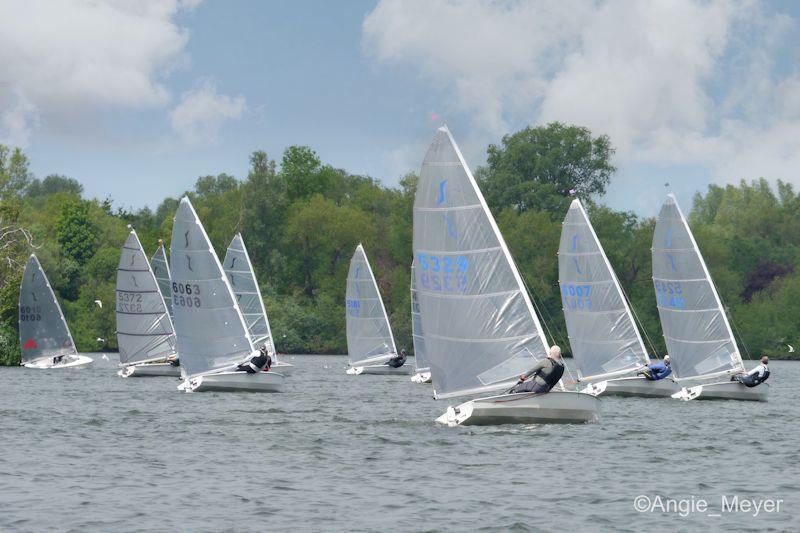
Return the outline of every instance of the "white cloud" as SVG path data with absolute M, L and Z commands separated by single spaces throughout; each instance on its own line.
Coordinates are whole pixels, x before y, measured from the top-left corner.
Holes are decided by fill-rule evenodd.
M 617 147 L 619 166 L 634 164 L 700 166 L 716 181 L 766 176 L 800 182 L 800 78 L 780 72 L 775 57 L 795 45 L 786 37 L 798 22 L 756 1 L 622 0 L 563 2 L 412 1 L 382 0 L 363 22 L 364 48 L 381 64 L 414 66 L 427 81 L 449 95 L 454 111 L 469 116 L 474 135 L 490 142 L 520 126 L 558 120 L 588 126 L 594 133 L 608 133 Z
M 0 107 L 3 123 L 0 135 L 24 144 L 40 120 L 42 127 L 66 130 L 76 115 L 86 117 L 101 109 L 114 108 L 138 109 L 166 105 L 170 95 L 162 82 L 167 73 L 181 60 L 189 33 L 177 25 L 173 17 L 182 10 L 191 8 L 198 3 L 175 0 L 110 1 L 68 0 L 53 2 L 45 0 L 6 0 L 3 4 L 0 20 Z
M 185 143 L 195 145 L 204 145 L 216 142 L 220 128 L 227 121 L 241 118 L 246 110 L 245 99 L 241 95 L 233 98 L 226 95 L 219 94 L 211 84 L 207 83 L 200 88 L 184 93 L 179 104 L 169 115 L 172 128 Z

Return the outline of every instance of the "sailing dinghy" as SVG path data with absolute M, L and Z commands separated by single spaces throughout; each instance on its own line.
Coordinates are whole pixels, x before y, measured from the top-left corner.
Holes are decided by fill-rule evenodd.
M 116 317 L 120 364 L 122 368 L 117 372 L 120 377 L 168 376 L 173 377 L 180 377 L 180 368 L 169 361 L 176 357 L 176 340 L 172 322 L 156 278 L 135 230 L 131 229 L 127 239 L 122 248 L 117 272 L 116 291 Z
M 223 391 L 280 392 L 286 377 L 273 371 L 253 373 L 235 371 L 236 365 L 247 361 L 258 353 L 254 348 L 243 316 L 235 301 L 231 287 L 210 241 L 189 199 L 185 196 L 180 202 L 174 221 L 170 253 L 174 323 L 183 381 L 178 389 L 188 392 Z
M 20 287 L 19 306 L 19 329 L 21 353 L 21 364 L 27 368 L 43 369 L 58 368 L 72 368 L 85 367 L 92 363 L 92 358 L 78 353 L 64 316 L 47 277 L 36 256 L 32 254 L 27 262 Z
M 413 243 L 417 292 L 426 351 L 431 370 L 435 398 L 440 399 L 506 391 L 517 383 L 518 377 L 548 355 L 547 343 L 525 287 L 504 240 L 468 167 L 448 129 L 441 127 L 424 158 L 414 204 Z M 517 423 L 581 423 L 597 421 L 601 402 L 594 396 L 580 392 L 554 390 L 546 394 L 528 393 L 501 394 L 474 399 L 448 409 L 436 422 L 451 426 Z
M 163 241 L 160 238 L 158 242 L 159 246 L 152 257 L 150 263 L 153 273 L 157 281 L 159 290 L 164 301 L 169 315 L 172 320 L 173 317 L 171 287 L 171 282 L 168 262 L 165 249 L 163 245 Z
M 410 365 L 405 364 L 395 369 L 387 364 L 389 360 L 397 356 L 396 346 L 386 311 L 371 268 L 362 245 L 359 243 L 351 259 L 346 286 L 346 327 L 349 361 L 349 366 L 345 373 L 351 375 L 372 374 L 384 375 L 389 374 L 401 374 L 406 375 L 410 373 Z
M 427 359 L 425 352 L 425 341 L 421 323 L 420 308 L 417 294 L 415 278 L 415 264 L 412 263 L 411 272 L 411 297 L 412 339 L 414 350 L 414 373 L 410 380 L 415 383 L 431 383 L 431 374 Z
M 676 382 L 703 382 L 684 389 L 672 396 L 686 401 L 694 399 L 727 399 L 761 401 L 767 401 L 768 387 L 764 384 L 750 388 L 736 381 L 729 381 L 730 377 L 745 370 L 744 365 L 727 317 L 704 260 L 686 220 L 674 197 L 671 193 L 661 208 L 655 228 L 652 251 L 653 277 L 659 315 Z
M 224 270 L 246 323 L 253 343 L 255 347 L 266 346 L 268 353 L 273 360 L 272 369 L 280 373 L 288 374 L 294 366 L 284 361 L 279 361 L 266 311 L 263 300 L 250 258 L 244 243 L 241 233 L 237 233 L 228 247 L 223 264 Z
M 669 397 L 680 389 L 671 379 L 653 381 L 634 374 L 651 362 L 633 317 L 626 297 L 580 201 L 576 198 L 571 204 L 563 223 L 559 251 L 559 281 L 565 318 L 572 352 L 578 372 L 578 382 L 589 384 L 583 391 L 595 395 Z

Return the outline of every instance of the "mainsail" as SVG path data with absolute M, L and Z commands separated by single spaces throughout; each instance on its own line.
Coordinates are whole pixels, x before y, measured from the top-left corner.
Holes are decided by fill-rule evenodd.
M 234 299 L 233 293 L 212 245 L 189 199 L 185 196 L 181 201 L 174 220 L 170 253 L 174 323 L 181 366 L 188 377 L 226 368 L 243 361 L 254 351 L 243 317 Z
M 423 335 L 422 321 L 416 285 L 415 275 L 416 265 L 412 262 L 411 273 L 411 296 L 412 338 L 414 350 L 415 366 L 416 372 L 428 372 L 430 368 L 427 359 L 424 334 Z
M 44 272 L 36 256 L 32 254 L 27 262 L 20 287 L 19 308 L 19 329 L 22 364 L 29 363 L 42 359 L 77 354 L 75 345 L 59 304 Z
M 362 245 L 359 243 L 351 259 L 346 286 L 346 325 L 349 361 L 351 366 L 361 366 L 365 364 L 385 362 L 395 356 L 397 352 L 389 321 L 372 271 Z
M 163 244 L 159 240 L 159 246 L 152 258 L 150 263 L 154 274 L 157 281 L 159 290 L 164 300 L 171 319 L 173 316 L 171 290 L 171 282 L 169 266 Z
M 131 230 L 127 239 L 123 246 L 117 272 L 116 291 L 116 317 L 120 364 L 125 365 L 154 361 L 163 361 L 176 352 L 176 341 L 172 323 L 156 279 L 135 230 Z
M 676 379 L 709 378 L 736 373 L 744 370 L 744 366 L 724 310 L 707 268 L 684 216 L 676 202 L 675 197 L 670 194 L 661 208 L 654 232 L 652 253 L 653 277 L 659 314 L 674 374 Z
M 271 331 L 261 293 L 257 282 L 252 264 L 241 234 L 237 233 L 229 245 L 223 264 L 224 270 L 227 276 L 246 323 L 254 345 L 258 346 L 265 344 L 270 355 L 274 357 L 276 353 Z
M 503 238 L 470 171 L 448 129 L 444 126 L 438 132 L 423 162 L 414 205 L 413 242 L 417 288 L 428 359 L 431 370 L 435 397 L 443 398 L 504 389 L 513 385 L 521 374 L 547 355 L 547 343 L 529 297 Z
M 573 356 L 581 379 L 600 379 L 629 373 L 649 363 L 645 347 L 617 278 L 610 264 L 580 201 L 575 198 L 570 207 L 563 223 L 559 251 L 559 281 L 566 324 Z

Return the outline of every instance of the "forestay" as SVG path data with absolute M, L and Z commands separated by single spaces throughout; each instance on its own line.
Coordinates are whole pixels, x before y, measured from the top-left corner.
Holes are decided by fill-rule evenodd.
M 42 359 L 78 354 L 75 345 L 59 304 L 44 272 L 36 256 L 32 254 L 27 262 L 20 287 L 19 308 L 19 331 L 22 363 L 26 364 Z
M 674 374 L 677 379 L 708 378 L 735 373 L 745 369 L 722 305 L 707 268 L 684 216 L 676 202 L 674 196 L 670 194 L 660 210 L 654 233 L 652 250 L 653 276 L 659 314 Z
M 346 324 L 349 361 L 351 366 L 361 366 L 372 363 L 381 363 L 389 360 L 397 354 L 396 347 L 386 312 L 374 276 L 362 245 L 359 243 L 351 259 L 346 286 Z
M 261 293 L 257 282 L 252 264 L 241 234 L 237 233 L 228 247 L 223 265 L 224 271 L 227 276 L 238 304 L 246 322 L 253 344 L 259 348 L 264 343 L 272 357 L 276 353 L 271 331 Z
M 157 282 L 135 230 L 132 230 L 122 248 L 117 272 L 116 289 L 116 321 L 120 364 L 125 365 L 154 361 L 164 361 L 168 357 L 176 353 L 176 341 L 173 326 Z
M 174 323 L 181 365 L 188 377 L 199 374 L 222 369 L 244 361 L 254 351 L 247 329 L 219 260 L 189 199 L 185 197 L 181 201 L 174 220 L 170 253 Z
M 442 398 L 504 389 L 513 385 L 519 376 L 547 355 L 546 341 L 536 314 L 506 245 L 477 185 L 449 131 L 444 126 L 438 132 L 423 162 L 414 205 L 413 241 L 416 281 L 426 347 L 436 398 Z
M 166 252 L 164 247 L 159 239 L 159 246 L 153 256 L 150 263 L 154 274 L 157 281 L 159 290 L 162 296 L 171 319 L 173 316 L 171 290 L 171 281 L 168 261 L 166 256 Z
M 602 379 L 631 372 L 649 363 L 645 347 L 617 278 L 609 262 L 580 201 L 575 198 L 570 207 L 563 223 L 559 251 L 559 281 L 565 318 L 572 352 L 581 379 Z
M 416 265 L 412 262 L 411 273 L 411 294 L 412 338 L 414 350 L 415 366 L 416 372 L 425 372 L 430 371 L 425 348 L 425 340 L 422 326 L 419 301 L 416 286 L 415 275 Z

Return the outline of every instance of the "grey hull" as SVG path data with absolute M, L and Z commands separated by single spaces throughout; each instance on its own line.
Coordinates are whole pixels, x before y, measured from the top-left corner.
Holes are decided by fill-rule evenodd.
M 576 392 L 565 392 L 556 391 L 545 394 L 519 393 L 482 398 L 466 402 L 454 408 L 450 407 L 437 421 L 448 426 L 465 425 L 537 424 L 548 423 L 586 423 L 598 421 L 600 414 L 600 400 L 592 395 Z
M 181 377 L 180 367 L 172 365 L 168 363 L 151 363 L 149 364 L 131 365 L 124 367 L 118 371 L 118 376 L 123 377 Z
M 282 374 L 270 371 L 251 374 L 246 372 L 223 372 L 198 376 L 185 380 L 177 389 L 187 392 L 221 391 L 228 392 L 282 392 L 284 386 L 285 378 Z
M 699 400 L 728 400 L 751 401 L 767 401 L 769 388 L 768 385 L 764 384 L 754 387 L 747 387 L 737 382 L 724 382 L 705 385 L 702 385 L 702 392 L 694 399 Z
M 398 368 L 394 368 L 384 364 L 380 365 L 367 365 L 356 367 L 349 367 L 347 370 L 347 374 L 354 375 L 366 374 L 373 375 L 409 375 L 412 373 L 412 369 L 411 365 L 406 364 Z
M 656 381 L 651 381 L 641 377 L 629 377 L 627 378 L 615 379 L 606 381 L 606 390 L 599 395 L 602 396 L 642 397 L 655 398 L 669 398 L 673 394 L 679 391 L 682 388 L 670 379 L 664 379 Z
M 53 363 L 51 358 L 42 359 L 28 363 L 22 365 L 27 368 L 40 369 L 83 368 L 85 368 L 93 363 L 93 359 L 84 355 L 76 354 L 65 356 L 65 362 L 54 364 Z

